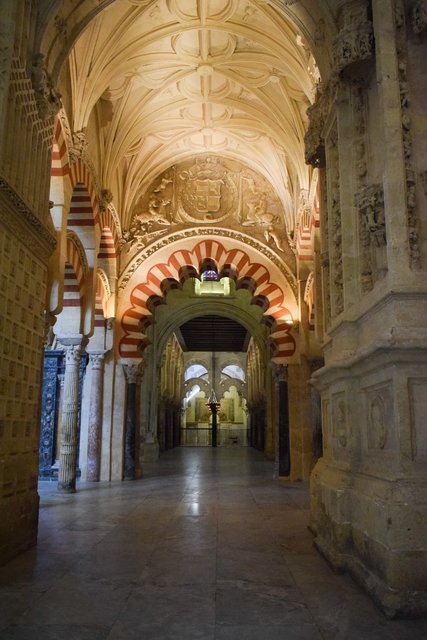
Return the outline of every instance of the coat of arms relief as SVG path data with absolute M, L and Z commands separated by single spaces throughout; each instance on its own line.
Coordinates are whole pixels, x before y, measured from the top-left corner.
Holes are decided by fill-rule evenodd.
M 238 161 L 209 154 L 204 154 L 187 160 L 172 167 L 161 174 L 141 197 L 134 213 L 131 226 L 125 237 L 129 247 L 143 247 L 174 229 L 179 230 L 197 224 L 217 224 L 221 227 L 248 233 L 281 252 L 289 252 L 289 248 L 284 220 L 282 205 L 271 184 L 261 175 Z

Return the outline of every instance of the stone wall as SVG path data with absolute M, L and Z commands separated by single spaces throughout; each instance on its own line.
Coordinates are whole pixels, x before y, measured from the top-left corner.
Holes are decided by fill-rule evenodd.
M 3 189 L 0 193 L 0 341 L 0 489 L 0 563 L 36 543 L 38 512 L 37 478 L 38 474 L 38 455 L 40 432 L 40 402 L 42 375 L 42 349 L 44 330 L 44 306 L 47 271 L 47 256 L 52 245 L 48 236 L 43 240 L 29 229 L 28 223 L 34 222 L 29 211 L 21 208 L 19 214 L 14 208 L 19 200 L 11 201 L 11 191 Z

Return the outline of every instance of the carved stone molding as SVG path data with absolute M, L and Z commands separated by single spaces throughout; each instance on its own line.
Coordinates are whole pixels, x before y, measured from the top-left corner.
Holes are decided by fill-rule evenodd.
M 55 116 L 61 107 L 61 96 L 54 87 L 52 80 L 47 71 L 44 61 L 44 55 L 39 53 L 34 56 L 32 65 L 31 78 L 32 86 L 35 93 L 35 98 L 39 114 L 41 120 L 46 120 Z
M 427 28 L 427 0 L 417 0 L 412 8 L 411 14 L 413 31 L 417 34 L 423 33 Z
M 37 218 L 26 204 L 4 178 L 0 177 L 0 193 L 5 199 L 9 206 L 9 210 L 5 207 L 0 207 L 0 221 L 7 227 L 28 246 L 32 246 L 36 243 L 37 250 L 45 257 L 48 257 L 54 250 L 56 246 L 56 240 L 42 222 Z

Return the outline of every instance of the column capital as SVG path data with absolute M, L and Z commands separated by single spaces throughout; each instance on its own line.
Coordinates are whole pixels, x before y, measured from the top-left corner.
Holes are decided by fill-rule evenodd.
M 142 372 L 141 369 L 141 363 L 137 363 L 133 364 L 124 364 L 123 367 L 128 384 L 136 384 Z
M 81 345 L 68 345 L 64 346 L 64 350 L 66 366 L 79 364 L 81 355 Z
M 97 369 L 102 369 L 104 365 L 105 355 L 106 351 L 100 351 L 102 352 L 97 352 L 89 353 L 89 359 L 91 364 L 92 370 Z
M 272 361 L 271 366 L 272 370 L 274 379 L 276 383 L 281 382 L 286 382 L 288 379 L 288 368 L 286 364 L 281 364 L 273 362 Z

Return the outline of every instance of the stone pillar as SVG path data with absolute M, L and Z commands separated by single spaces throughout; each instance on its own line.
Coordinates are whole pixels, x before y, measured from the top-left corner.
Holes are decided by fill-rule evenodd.
M 139 373 L 139 364 L 124 365 L 124 369 L 127 382 L 126 397 L 125 435 L 124 464 L 123 480 L 134 480 L 136 477 L 136 448 L 137 426 L 136 396 L 137 390 L 137 385 Z
M 81 353 L 81 345 L 71 345 L 65 347 L 65 354 L 66 362 L 64 382 L 64 389 L 62 413 L 62 427 L 59 464 L 58 479 L 58 490 L 67 493 L 72 493 L 76 491 L 77 438 L 78 428 L 78 401 L 79 379 L 79 369 Z
M 280 364 L 273 364 L 273 372 L 275 383 L 275 427 L 274 431 L 275 437 L 275 477 L 285 476 L 289 476 L 291 463 L 290 456 L 289 422 L 288 399 L 287 374 L 287 366 Z
M 100 475 L 101 434 L 102 426 L 103 381 L 104 367 L 104 353 L 94 353 L 89 355 L 92 369 L 92 375 L 90 399 L 88 435 L 87 470 L 87 481 L 92 482 L 99 481 Z

